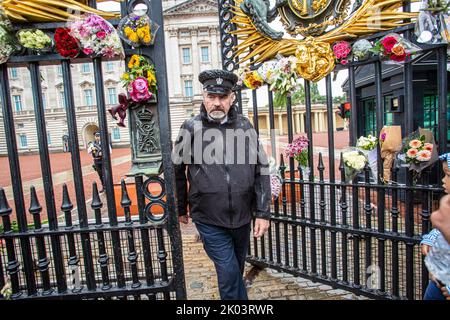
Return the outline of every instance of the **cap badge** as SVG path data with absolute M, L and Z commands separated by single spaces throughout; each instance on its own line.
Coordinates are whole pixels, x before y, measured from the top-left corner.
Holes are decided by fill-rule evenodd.
M 222 84 L 224 80 L 223 79 L 219 77 L 219 78 L 216 79 L 217 86 L 218 85 L 222 85 Z

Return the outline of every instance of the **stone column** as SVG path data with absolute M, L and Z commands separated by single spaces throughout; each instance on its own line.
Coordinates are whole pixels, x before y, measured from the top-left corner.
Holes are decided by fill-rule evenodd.
M 282 113 L 279 113 L 278 116 L 279 130 L 279 134 L 282 135 L 283 133 L 283 124 Z
M 266 124 L 268 135 L 270 132 L 270 115 L 268 112 L 265 116 L 266 120 Z
M 194 79 L 197 79 L 200 72 L 199 60 L 198 39 L 198 30 L 196 29 L 191 29 L 192 49 L 192 53 L 191 58 L 192 62 Z M 194 95 L 201 95 L 201 89 L 198 81 L 193 81 L 193 89 Z
M 319 118 L 319 131 L 322 132 L 323 132 L 325 127 L 324 126 L 324 113 L 322 110 L 318 112 Z
M 175 58 L 168 60 L 168 73 L 172 75 L 172 79 L 169 82 L 169 89 L 172 89 L 174 91 L 170 92 L 174 96 L 182 96 L 181 86 L 181 82 L 180 69 L 181 71 L 180 62 L 181 56 L 180 56 L 178 40 L 178 29 L 174 28 L 169 28 L 169 34 L 170 38 L 169 40 L 170 52 L 170 56 L 175 57 Z
M 319 131 L 319 127 L 318 114 L 315 110 L 313 113 L 314 121 L 314 127 L 313 132 L 317 132 Z
M 210 48 L 212 67 L 221 69 L 221 66 L 219 65 L 218 50 L 217 34 L 217 30 L 216 27 L 213 27 L 209 29 L 211 42 L 211 48 Z
M 301 112 L 300 115 L 300 131 L 304 133 L 306 131 L 305 128 L 305 112 Z
M 303 130 L 301 130 L 300 121 L 300 115 L 298 111 L 294 116 L 295 116 L 295 133 L 299 133 Z

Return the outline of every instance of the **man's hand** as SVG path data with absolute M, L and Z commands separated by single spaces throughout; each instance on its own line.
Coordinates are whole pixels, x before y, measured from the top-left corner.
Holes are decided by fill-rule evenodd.
M 270 225 L 270 221 L 268 220 L 263 219 L 259 218 L 256 218 L 254 228 L 254 237 L 258 238 L 265 234 L 267 231 Z
M 188 224 L 189 222 L 189 216 L 186 214 L 187 215 L 179 216 L 179 222 L 184 224 Z
M 448 243 L 450 243 L 450 195 L 445 195 L 440 201 L 440 205 L 438 210 L 433 212 L 431 216 L 431 220 L 433 225 L 441 232 Z

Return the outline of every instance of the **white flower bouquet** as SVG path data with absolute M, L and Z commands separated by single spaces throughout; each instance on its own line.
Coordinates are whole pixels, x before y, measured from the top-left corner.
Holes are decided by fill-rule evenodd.
M 357 149 L 352 148 L 342 154 L 344 165 L 345 173 L 345 177 L 346 183 L 354 179 L 356 175 L 363 171 L 367 162 L 367 158 L 364 153 Z
M 377 166 L 377 160 L 378 156 L 376 147 L 377 147 L 378 140 L 375 136 L 369 135 L 367 137 L 361 136 L 358 140 L 356 146 L 360 151 L 364 153 L 368 160 L 369 165 L 374 178 L 376 180 L 378 175 Z
M 18 45 L 12 33 L 12 26 L 9 20 L 5 17 L 0 14 L 0 64 L 5 63 L 14 52 L 18 49 Z

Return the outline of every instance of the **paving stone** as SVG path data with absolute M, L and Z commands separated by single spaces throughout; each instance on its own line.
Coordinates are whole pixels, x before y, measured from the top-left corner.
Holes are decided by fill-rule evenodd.
M 191 289 L 196 289 L 203 288 L 203 284 L 202 282 L 194 281 L 196 282 L 192 282 L 190 285 Z

